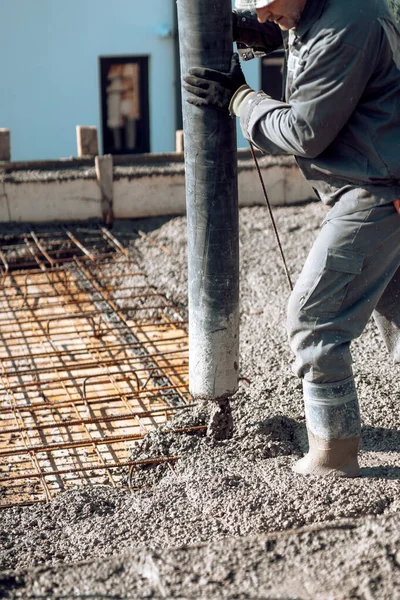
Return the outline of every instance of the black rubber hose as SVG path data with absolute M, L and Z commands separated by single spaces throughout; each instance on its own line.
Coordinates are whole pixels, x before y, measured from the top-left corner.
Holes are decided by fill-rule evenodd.
M 236 390 L 238 378 L 239 314 L 239 256 L 236 122 L 229 115 L 210 108 L 198 108 L 185 102 L 187 92 L 183 88 L 182 95 L 185 160 L 188 241 L 189 297 L 189 367 L 190 389 L 193 396 L 211 399 L 231 396 Z M 231 11 L 231 0 L 177 0 L 181 72 L 185 75 L 192 66 L 203 66 L 228 71 L 233 50 Z

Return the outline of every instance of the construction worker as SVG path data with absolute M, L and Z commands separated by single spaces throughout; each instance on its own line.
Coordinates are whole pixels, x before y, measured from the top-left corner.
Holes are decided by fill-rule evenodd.
M 290 298 L 287 322 L 290 343 L 295 355 L 294 371 L 302 380 L 309 445 L 308 454 L 296 463 L 294 469 L 297 473 L 354 477 L 359 475 L 360 412 L 353 375 L 350 344 L 363 330 L 372 313 L 394 361 L 400 362 L 400 216 L 397 212 L 400 196 L 400 36 L 385 0 L 238 0 L 233 18 L 234 36 L 244 58 L 267 53 L 284 46 L 286 54 L 285 101 L 274 100 L 262 91 L 255 92 L 246 83 L 236 53 L 232 58 L 230 71 L 226 73 L 200 67 L 192 68 L 184 79 L 188 102 L 203 109 L 215 108 L 239 117 L 244 136 L 267 154 L 294 154 L 301 170 L 322 201 L 330 207 Z

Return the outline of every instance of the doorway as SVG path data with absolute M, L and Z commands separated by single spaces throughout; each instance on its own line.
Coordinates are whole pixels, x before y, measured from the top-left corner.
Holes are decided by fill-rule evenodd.
M 99 57 L 100 78 L 103 154 L 133 154 L 150 152 L 149 102 L 148 75 L 148 56 L 115 56 L 113 57 Z

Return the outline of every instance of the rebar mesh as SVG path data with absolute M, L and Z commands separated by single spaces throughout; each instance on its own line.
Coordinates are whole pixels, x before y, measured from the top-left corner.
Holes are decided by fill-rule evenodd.
M 188 351 L 186 323 L 178 308 L 147 282 L 146 277 L 120 241 L 105 228 L 62 229 L 49 233 L 35 233 L 4 239 L 0 251 L 0 460 L 0 507 L 50 501 L 55 493 L 83 483 L 119 485 L 122 467 L 133 464 L 129 459 L 134 443 L 190 401 L 188 390 Z

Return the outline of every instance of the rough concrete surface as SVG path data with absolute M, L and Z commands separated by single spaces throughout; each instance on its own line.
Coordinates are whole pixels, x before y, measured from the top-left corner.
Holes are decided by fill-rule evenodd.
M 291 357 L 284 326 L 289 289 L 265 207 L 243 208 L 240 213 L 241 269 L 241 386 L 231 403 L 234 422 L 233 438 L 216 442 L 202 435 L 174 434 L 167 431 L 172 426 L 206 424 L 212 407 L 201 404 L 181 413 L 160 432 L 151 433 L 133 455 L 140 458 L 162 455 L 181 456 L 172 469 L 163 466 L 134 473 L 133 487 L 144 485 L 143 491 L 131 493 L 127 487 L 115 490 L 105 486 L 82 488 L 58 496 L 51 504 L 0 511 L 0 593 L 9 598 L 49 597 L 160 598 L 366 598 L 400 598 L 399 422 L 399 367 L 391 364 L 373 323 L 353 346 L 354 365 L 362 413 L 361 478 L 353 480 L 319 479 L 295 475 L 290 468 L 307 447 L 300 383 L 291 373 Z M 185 217 L 117 223 L 114 231 L 145 230 L 160 246 L 154 246 L 142 238 L 132 241 L 132 249 L 152 284 L 164 291 L 182 307 L 186 307 L 186 236 Z M 273 209 L 293 280 L 297 275 L 326 210 L 321 203 Z M 304 533 L 291 533 L 291 529 L 305 527 Z
M 6 598 L 185 598 L 208 599 L 219 598 L 289 600 L 306 599 L 324 600 L 373 599 L 399 598 L 398 587 L 400 583 L 400 554 L 399 515 L 387 515 L 357 523 L 345 522 L 282 534 L 260 535 L 256 537 L 232 538 L 207 544 L 186 546 L 180 548 L 155 550 L 136 549 L 127 554 L 105 559 L 96 559 L 75 564 L 48 566 L 16 572 L 0 572 L 0 583 L 9 588 Z

